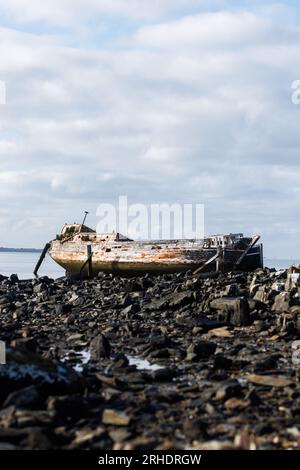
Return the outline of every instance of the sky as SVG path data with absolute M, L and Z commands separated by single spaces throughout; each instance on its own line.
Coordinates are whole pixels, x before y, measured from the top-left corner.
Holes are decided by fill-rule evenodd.
M 292 83 L 300 78 L 300 13 L 296 0 L 277 2 L 259 0 L 45 0 L 38 2 L 31 0 L 0 0 L 0 80 L 6 89 L 6 103 L 0 106 L 0 246 L 41 246 L 58 233 L 65 222 L 81 221 L 85 210 L 89 211 L 89 225 L 97 225 L 96 209 L 102 203 L 116 203 L 119 195 L 127 195 L 130 203 L 201 203 L 205 205 L 205 233 L 238 232 L 261 233 L 267 257 L 300 258 L 300 158 L 300 106 L 292 102 Z

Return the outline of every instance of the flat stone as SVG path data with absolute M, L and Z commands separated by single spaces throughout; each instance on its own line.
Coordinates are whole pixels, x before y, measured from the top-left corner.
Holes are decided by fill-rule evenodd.
M 102 418 L 102 422 L 105 424 L 120 426 L 128 426 L 131 420 L 129 416 L 124 412 L 119 411 L 112 409 L 105 409 L 103 412 Z
M 209 331 L 208 335 L 211 336 L 220 337 L 229 338 L 233 336 L 232 332 L 227 328 L 229 327 L 220 327 L 222 328 L 217 328 L 210 331 Z
M 281 376 L 258 375 L 255 374 L 250 374 L 245 377 L 247 381 L 255 384 L 258 385 L 274 387 L 286 387 L 294 384 L 294 381 L 285 377 Z
M 229 398 L 225 403 L 225 408 L 230 411 L 238 410 L 239 411 L 243 410 L 249 407 L 251 403 L 250 400 L 245 399 L 233 398 Z

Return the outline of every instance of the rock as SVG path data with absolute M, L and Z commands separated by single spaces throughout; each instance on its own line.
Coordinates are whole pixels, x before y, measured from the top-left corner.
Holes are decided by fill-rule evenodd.
M 265 286 L 257 286 L 257 288 L 256 293 L 254 287 L 253 288 L 252 293 L 253 295 L 255 291 L 255 294 L 252 299 L 258 301 L 263 304 L 268 304 L 268 294 L 267 290 Z
M 11 305 L 12 300 L 13 299 L 9 296 L 4 295 L 6 296 L 1 296 L 0 299 L 0 307 L 1 309 Z
M 75 438 L 72 442 L 69 448 L 72 449 L 84 446 L 89 445 L 96 440 L 98 440 L 105 436 L 106 432 L 104 428 L 99 426 L 94 429 L 88 426 L 75 432 Z
M 281 292 L 285 291 L 285 283 L 281 282 L 276 282 L 271 285 L 271 289 L 276 292 Z
M 90 344 L 90 348 L 91 360 L 95 361 L 99 361 L 101 359 L 105 358 L 109 358 L 111 353 L 111 347 L 109 341 L 104 335 L 100 334 L 93 339 Z
M 126 355 L 121 353 L 114 356 L 116 357 L 113 358 L 114 362 L 114 367 L 120 368 L 124 367 L 128 367 L 129 363 L 129 361 Z
M 189 448 L 189 451 L 219 451 L 230 450 L 234 450 L 234 446 L 232 442 L 228 440 L 219 440 L 221 441 L 215 440 L 207 440 L 204 442 L 200 442 L 194 445 Z
M 220 354 L 219 354 L 215 356 L 214 365 L 214 369 L 228 370 L 232 368 L 233 362 L 233 360 L 224 356 Z
M 209 336 L 221 337 L 225 338 L 229 338 L 233 336 L 231 332 L 232 331 L 229 331 L 228 327 L 224 327 L 220 328 L 217 328 L 209 332 Z
M 289 273 L 287 274 L 287 278 L 285 284 L 285 289 L 282 289 L 288 292 L 290 292 L 293 288 L 297 289 L 300 284 L 300 274 L 299 272 L 297 273 Z
M 40 282 L 33 287 L 33 292 L 36 294 L 41 294 L 42 292 L 47 290 L 47 286 L 44 282 Z
M 248 408 L 250 405 L 251 404 L 250 400 L 245 399 L 233 398 L 229 398 L 225 403 L 225 408 L 230 411 L 241 411 Z
M 194 297 L 193 292 L 189 291 L 185 292 L 182 292 L 175 294 L 172 298 L 169 303 L 169 306 L 172 308 L 176 308 L 185 306 L 189 304 L 195 300 Z
M 27 337 L 29 338 L 20 338 L 16 339 L 11 342 L 11 346 L 14 348 L 24 352 L 28 352 L 30 353 L 35 352 L 37 348 L 37 344 L 34 338 L 33 338 Z
M 126 316 L 137 313 L 139 311 L 139 307 L 135 304 L 131 304 L 122 310 L 121 313 L 122 315 Z
M 205 436 L 206 436 L 206 433 L 208 426 L 207 422 L 200 418 L 190 418 L 192 419 L 188 419 L 183 422 L 183 431 L 186 437 L 190 439 L 191 440 L 199 440 Z
M 161 368 L 150 372 L 150 374 L 145 374 L 143 375 L 149 377 L 152 381 L 157 382 L 166 382 L 172 380 L 175 376 L 176 378 L 177 373 L 176 369 L 165 368 Z
M 259 385 L 271 387 L 287 387 L 294 384 L 294 381 L 285 377 L 281 376 L 276 376 L 260 375 L 250 374 L 245 377 L 247 381 L 256 384 L 254 385 Z
M 119 426 L 128 426 L 130 423 L 130 417 L 124 412 L 112 409 L 106 409 L 103 411 L 102 420 L 103 424 Z
M 75 342 L 82 340 L 84 337 L 84 335 L 82 334 L 76 333 L 78 334 L 75 334 L 68 336 L 67 341 L 68 343 Z
M 79 394 L 74 395 L 60 396 L 50 396 L 47 401 L 47 407 L 48 411 L 54 411 L 61 418 L 67 418 L 78 419 L 85 416 L 87 412 L 88 408 L 87 404 Z
M 53 450 L 53 445 L 47 436 L 43 429 L 35 428 L 31 428 L 28 433 L 28 436 L 25 442 L 28 449 L 33 450 Z
M 281 292 L 277 295 L 276 296 L 274 302 L 272 306 L 272 310 L 276 312 L 281 312 L 288 311 L 290 306 L 290 294 L 287 292 Z
M 256 363 L 255 365 L 257 370 L 261 370 L 260 371 L 264 370 L 273 369 L 277 367 L 278 360 L 283 356 L 280 354 L 271 354 L 271 355 Z
M 203 331 L 209 331 L 215 329 L 220 329 L 224 327 L 225 325 L 225 324 L 219 321 L 206 318 L 201 318 L 195 322 L 195 326 L 201 327 Z
M 186 359 L 188 360 L 192 360 L 205 359 L 209 357 L 215 353 L 216 347 L 217 347 L 215 343 L 208 341 L 197 341 L 199 342 L 190 345 L 187 350 L 187 354 Z
M 109 437 L 116 443 L 121 443 L 124 441 L 128 440 L 131 434 L 130 433 L 127 428 L 121 427 L 117 428 L 114 428 L 109 431 Z
M 12 274 L 9 278 L 10 282 L 13 284 L 15 284 L 19 282 L 19 279 L 17 274 Z
M 0 402 L 5 399 L 9 394 L 22 388 L 38 384 L 40 388 L 48 393 L 52 392 L 59 393 L 67 392 L 71 390 L 78 390 L 82 387 L 80 377 L 71 369 L 62 364 L 46 360 L 37 355 L 11 349 L 8 349 L 6 356 L 7 361 L 6 365 L 0 365 Z
M 16 391 L 9 394 L 3 404 L 3 408 L 11 406 L 15 406 L 18 408 L 30 408 L 35 407 L 42 404 L 43 401 L 40 395 L 36 386 L 34 384 Z
M 239 294 L 239 290 L 237 284 L 230 284 L 226 286 L 222 293 L 222 296 L 225 297 L 237 297 Z
M 62 315 L 70 313 L 72 310 L 72 305 L 68 304 L 60 303 L 55 305 L 55 313 L 58 315 Z
M 224 319 L 232 324 L 232 325 L 239 326 L 249 325 L 251 323 L 250 318 L 249 305 L 247 299 L 244 297 L 233 298 L 227 297 L 222 297 L 212 301 L 210 304 L 210 307 L 220 312 L 224 315 Z
M 240 384 L 237 380 L 233 379 L 223 382 L 222 382 L 220 386 L 219 385 L 215 394 L 215 399 L 218 400 L 226 401 L 231 398 L 233 398 L 240 397 L 242 393 L 242 388 Z

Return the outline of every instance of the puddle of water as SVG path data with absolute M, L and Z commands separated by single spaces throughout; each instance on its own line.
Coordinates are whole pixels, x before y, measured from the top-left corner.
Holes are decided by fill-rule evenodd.
M 90 360 L 90 352 L 89 350 L 85 350 L 79 351 L 69 350 L 66 354 L 62 359 L 62 363 L 70 359 L 71 360 L 72 359 L 77 361 L 77 363 L 73 368 L 75 371 L 80 373 L 83 371 L 84 365 L 86 365 Z M 72 358 L 69 356 L 75 354 Z
M 62 357 L 61 362 L 72 361 L 77 363 L 73 365 L 73 369 L 77 372 L 81 373 L 85 365 L 89 363 L 91 356 L 90 351 L 86 350 L 78 351 L 70 350 Z M 156 364 L 151 364 L 148 360 L 133 356 L 127 355 L 126 357 L 128 358 L 130 366 L 135 366 L 139 370 L 147 370 L 154 371 L 159 370 L 164 368 Z
M 154 371 L 158 370 L 163 369 L 163 367 L 155 364 L 151 364 L 148 360 L 139 358 L 140 357 L 136 357 L 128 355 L 127 356 L 127 357 L 129 361 L 129 365 L 135 365 L 138 370 L 149 370 Z
M 244 377 L 237 377 L 237 380 L 242 387 L 245 387 L 248 383 L 247 379 Z

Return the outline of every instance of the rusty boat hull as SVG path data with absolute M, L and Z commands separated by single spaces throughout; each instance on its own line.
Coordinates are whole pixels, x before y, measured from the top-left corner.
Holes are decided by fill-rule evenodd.
M 217 237 L 221 240 L 220 236 L 209 237 L 204 240 L 177 240 L 133 241 L 119 234 L 99 234 L 87 227 L 76 225 L 66 225 L 63 229 L 61 235 L 55 240 L 50 243 L 48 252 L 52 259 L 66 270 L 67 275 L 81 274 L 86 277 L 91 269 L 94 276 L 101 272 L 132 274 L 157 273 L 168 273 L 194 271 L 200 268 L 203 272 L 219 270 L 228 271 L 233 270 L 242 256 L 243 260 L 239 264 L 239 270 L 252 270 L 262 266 L 262 252 L 261 245 L 249 247 L 252 239 L 238 234 L 239 238 L 235 242 L 221 245 Z

